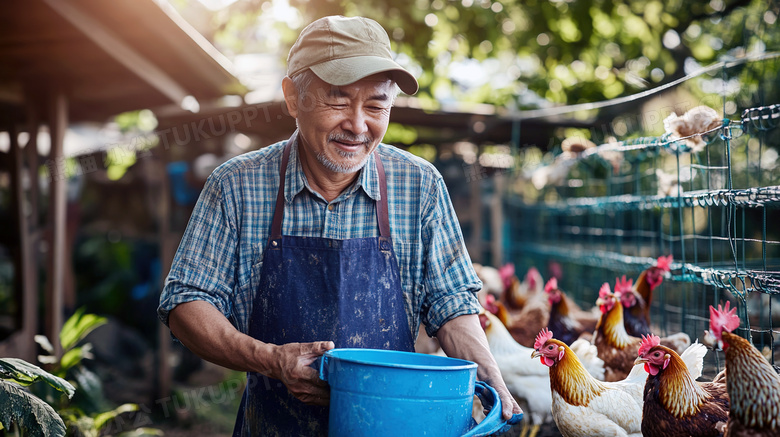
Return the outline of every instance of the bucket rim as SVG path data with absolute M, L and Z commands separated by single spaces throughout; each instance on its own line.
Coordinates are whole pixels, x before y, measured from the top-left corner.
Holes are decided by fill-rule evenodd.
M 458 371 L 475 369 L 479 366 L 472 361 L 456 358 L 402 351 L 365 348 L 337 348 L 326 351 L 324 355 L 331 359 L 337 359 L 346 362 L 367 365 L 394 368 L 434 371 Z M 442 361 L 444 365 L 414 364 L 385 362 L 350 356 L 344 357 L 337 354 L 344 353 L 375 353 L 391 355 L 418 356 L 424 356 L 428 359 L 438 360 Z M 446 361 L 454 363 L 450 365 L 444 364 Z

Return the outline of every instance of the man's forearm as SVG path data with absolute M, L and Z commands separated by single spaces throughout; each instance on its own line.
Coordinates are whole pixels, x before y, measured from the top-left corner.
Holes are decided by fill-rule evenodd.
M 439 329 L 437 336 L 443 351 L 449 356 L 472 361 L 478 364 L 477 375 L 478 379 L 486 382 L 497 391 L 502 402 L 502 417 L 507 420 L 514 414 L 522 413 L 522 411 L 507 388 L 494 358 L 489 349 L 487 339 L 481 327 L 478 316 L 473 314 L 459 316 L 447 322 Z
M 494 358 L 490 352 L 488 344 L 477 315 L 463 315 L 450 320 L 439 329 L 437 336 L 443 351 L 449 356 L 464 359 L 475 362 L 479 365 L 478 370 L 478 379 L 489 381 L 501 376 Z
M 219 310 L 209 303 L 204 301 L 192 301 L 178 305 L 169 314 L 169 325 L 172 332 L 184 345 L 194 353 L 202 358 L 233 370 L 258 372 L 273 377 L 273 365 L 271 360 L 274 355 L 272 350 L 277 346 L 258 341 L 238 331 Z

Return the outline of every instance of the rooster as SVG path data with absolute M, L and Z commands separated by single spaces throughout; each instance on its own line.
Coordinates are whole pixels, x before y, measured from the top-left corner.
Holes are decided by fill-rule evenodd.
M 623 319 L 623 307 L 621 301 L 626 300 L 630 301 L 636 297 L 631 293 L 624 293 L 620 291 L 612 293 L 608 283 L 604 283 L 599 292 L 597 303 L 602 313 L 599 319 L 593 339 L 593 343 L 598 347 L 599 357 L 605 362 L 605 381 L 617 381 L 626 377 L 632 369 L 641 342 L 641 338 L 630 336 L 626 331 Z M 679 333 L 664 339 L 663 343 L 671 346 L 677 350 L 683 350 L 690 345 L 690 338 L 685 333 Z M 620 290 L 625 285 L 618 279 L 615 287 Z
M 480 321 L 487 337 L 490 350 L 494 357 L 509 391 L 523 404 L 524 411 L 528 413 L 533 425 L 530 436 L 535 435 L 541 424 L 551 420 L 551 397 L 549 389 L 549 375 L 546 369 L 534 363 L 531 357 L 533 349 L 522 346 L 513 339 L 503 324 L 491 312 L 485 311 L 479 315 Z M 603 363 L 597 356 L 596 348 L 583 340 L 572 345 L 573 349 L 581 358 L 587 370 L 596 378 L 603 379 Z
M 725 351 L 727 379 L 726 384 L 731 405 L 726 428 L 725 437 L 739 437 L 780 436 L 780 377 L 762 354 L 747 340 L 731 332 L 740 325 L 740 320 L 736 313 L 736 308 L 728 308 L 731 303 L 727 302 L 724 309 L 720 304 L 717 310 L 710 305 L 710 330 L 709 335 L 715 339 L 720 347 Z
M 549 368 L 550 389 L 552 396 L 552 414 L 560 433 L 566 437 L 607 436 L 641 436 L 642 404 L 642 387 L 646 377 L 646 373 L 641 366 L 636 366 L 625 380 L 617 382 L 601 382 L 588 373 L 574 352 L 563 342 L 553 338 L 553 333 L 545 328 L 537 337 L 534 346 L 533 358 L 540 357 L 543 364 Z
M 681 357 L 673 350 L 660 344 L 660 337 L 651 334 L 643 337 L 635 364 L 644 364 L 644 369 L 649 373 L 644 389 L 644 401 L 642 425 L 642 434 L 647 437 L 719 436 L 728 418 L 729 410 L 729 400 L 725 383 L 705 382 L 697 382 L 696 378 L 701 374 L 701 366 L 692 373 Z M 702 345 L 695 343 L 701 347 L 701 359 L 707 351 Z
M 544 290 L 547 294 L 550 305 L 550 311 L 548 327 L 551 331 L 558 333 L 558 339 L 569 345 L 584 334 L 592 335 L 599 317 L 598 310 L 592 311 L 584 311 L 560 289 L 558 288 L 557 279 L 553 277 L 546 284 Z
M 642 335 L 650 334 L 650 316 L 649 314 L 653 290 L 662 283 L 665 275 L 671 271 L 672 255 L 662 256 L 657 259 L 656 264 L 641 272 L 633 288 L 636 299 L 624 299 L 623 304 L 626 310 L 624 315 L 626 330 L 629 335 L 638 337 Z M 624 287 L 620 291 L 625 295 L 629 291 Z

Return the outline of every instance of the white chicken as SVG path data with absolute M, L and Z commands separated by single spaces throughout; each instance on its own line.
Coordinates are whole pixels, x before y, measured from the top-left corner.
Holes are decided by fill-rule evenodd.
M 516 342 L 499 319 L 489 312 L 483 311 L 479 316 L 482 327 L 485 331 L 490 349 L 497 363 L 507 387 L 512 394 L 522 405 L 530 420 L 524 422 L 524 428 L 530 423 L 532 427 L 528 436 L 532 437 L 538 432 L 540 425 L 552 419 L 552 399 L 549 387 L 549 375 L 547 369 L 533 362 L 531 355 L 534 351 L 530 348 L 525 347 Z M 595 376 L 603 379 L 603 361 L 597 357 L 597 349 L 585 340 L 574 342 L 571 348 L 579 354 L 587 369 L 593 371 Z

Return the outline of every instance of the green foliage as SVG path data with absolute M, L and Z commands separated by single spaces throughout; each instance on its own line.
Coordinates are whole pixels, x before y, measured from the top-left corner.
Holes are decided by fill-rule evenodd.
M 77 310 L 64 324 L 59 336 L 59 340 L 63 350 L 62 356 L 58 359 L 52 355 L 46 356 L 39 356 L 39 360 L 52 364 L 53 381 L 59 381 L 71 388 L 69 397 L 73 396 L 69 404 L 64 403 L 45 386 L 36 386 L 32 388 L 35 393 L 58 409 L 68 429 L 68 433 L 88 437 L 97 437 L 118 415 L 137 412 L 139 408 L 136 404 L 124 404 L 116 408 L 111 408 L 104 396 L 101 382 L 95 373 L 82 365 L 82 360 L 91 358 L 91 343 L 81 344 L 88 334 L 108 321 L 104 317 L 87 313 L 83 307 Z M 45 336 L 36 336 L 35 340 L 46 351 L 53 355 L 54 349 Z M 139 428 L 134 435 L 159 435 L 156 430 Z M 72 380 L 77 388 L 74 397 L 72 385 L 62 379 L 67 377 Z
M 282 20 L 280 12 L 286 2 L 260 0 L 252 2 L 237 2 L 213 15 L 211 23 L 217 31 L 203 29 L 225 53 L 277 53 L 281 62 L 303 25 L 323 16 L 335 14 L 368 16 L 377 20 L 386 28 L 401 62 L 417 71 L 421 88 L 418 97 L 428 101 L 447 100 L 472 101 L 519 107 L 537 106 L 538 100 L 526 97 L 535 94 L 555 103 L 566 104 L 607 99 L 630 94 L 683 77 L 686 58 L 706 65 L 726 56 L 736 56 L 759 49 L 770 51 L 780 48 L 780 32 L 773 30 L 780 11 L 778 4 L 764 0 L 673 1 L 619 0 L 566 1 L 472 0 L 391 0 L 380 2 L 364 0 L 335 0 L 324 2 L 289 0 L 298 13 L 286 9 Z M 459 74 L 467 65 L 480 67 L 477 74 Z
M 78 341 L 82 340 L 88 334 L 95 329 L 107 322 L 106 318 L 92 314 L 85 314 L 85 310 L 82 306 L 65 323 L 60 333 L 60 341 L 63 349 L 68 350 L 72 349 Z
M 70 383 L 59 377 L 45 371 L 39 367 L 17 358 L 0 358 L 0 378 L 12 381 L 24 386 L 28 386 L 38 381 L 42 380 L 46 382 L 52 387 L 61 392 L 66 394 L 70 398 L 74 395 L 75 389 Z
M 0 423 L 7 427 L 13 424 L 33 437 L 64 437 L 66 429 L 63 421 L 53 408 L 37 397 L 25 391 L 18 385 L 4 381 L 0 381 L 0 405 L 4 406 L 0 410 Z
M 0 423 L 9 426 L 13 424 L 25 431 L 31 436 L 65 436 L 65 425 L 63 421 L 53 408 L 41 399 L 24 390 L 19 386 L 30 386 L 36 382 L 43 381 L 56 390 L 65 394 L 70 398 L 74 395 L 75 389 L 70 383 L 45 371 L 37 366 L 17 358 L 0 358 L 0 403 L 4 407 L 0 409 Z

